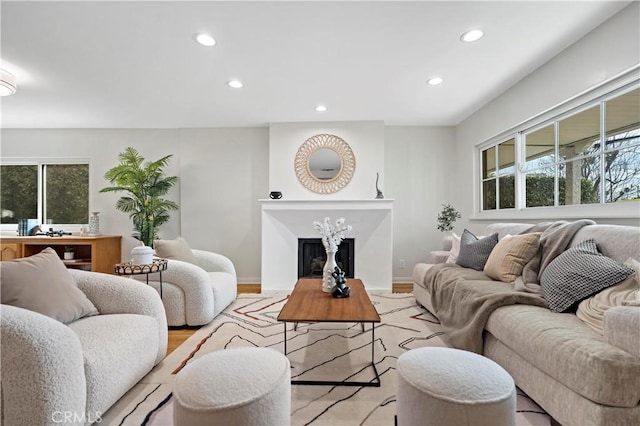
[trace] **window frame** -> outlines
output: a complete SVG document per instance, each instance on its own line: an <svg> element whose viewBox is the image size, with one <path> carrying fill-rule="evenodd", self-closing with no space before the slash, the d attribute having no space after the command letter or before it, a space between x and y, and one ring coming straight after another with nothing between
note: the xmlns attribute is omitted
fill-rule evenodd
<svg viewBox="0 0 640 426"><path fill-rule="evenodd" d="M477 170L474 174L475 200L471 220L502 220L510 218L525 219L560 218L640 218L640 201L619 202L605 203L605 179L600 179L599 203L585 204L559 205L559 165L566 162L560 159L558 141L559 124L562 120L599 105L600 109L600 130L601 148L598 154L600 161L600 175L604 176L604 155L611 150L606 150L606 102L630 91L640 88L640 79L637 71L639 66L601 85L587 91L531 118L475 146L474 153L474 163ZM526 173L531 170L526 167L525 135L553 124L554 140L554 206L526 207ZM516 158L515 175L515 208L500 209L498 202L494 210L483 210L484 200L483 186L484 180L482 167L483 151L493 148L497 151L500 144L512 138L515 140L515 154Z"/></svg>
<svg viewBox="0 0 640 426"><path fill-rule="evenodd" d="M518 144L515 135L508 135L500 139L495 145L491 145L483 149L479 150L480 160L480 207L481 212L482 211L513 210L517 204L517 198L516 191L518 175L517 171L518 157ZM502 208L500 200L501 189L500 188L500 179L506 176L510 176L512 173L504 174L499 173L504 169L500 169L500 146L511 142L513 140L514 150L513 158L514 162L514 169L513 173L514 179L514 207L508 207ZM495 181L495 209L483 210L484 192L484 182ZM494 149L493 160L495 166L494 175L493 177L484 177L483 162L484 157L483 152L493 148Z"/></svg>
<svg viewBox="0 0 640 426"><path fill-rule="evenodd" d="M18 166L22 165L33 166L37 166L37 199L37 219L39 224L42 224L44 211L45 207L43 166L50 165L88 165L89 169L88 196L88 205L87 218L92 210L93 200L93 189L91 172L92 170L92 163L90 158L86 157L6 157L2 157L0 160L0 166ZM56 229L61 228L69 232L79 232L81 227L86 224L57 224L53 224ZM13 231L17 231L17 224L0 224L0 232L5 233Z"/></svg>

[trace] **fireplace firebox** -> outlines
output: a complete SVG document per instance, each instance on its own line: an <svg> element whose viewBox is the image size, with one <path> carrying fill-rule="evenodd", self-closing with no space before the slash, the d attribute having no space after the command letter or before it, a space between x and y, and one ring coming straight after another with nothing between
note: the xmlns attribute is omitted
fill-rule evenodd
<svg viewBox="0 0 640 426"><path fill-rule="evenodd" d="M322 278L324 266L327 258L324 246L320 238L298 238L298 278ZM345 273L345 278L354 278L355 238L345 238L341 243L336 254L336 263Z"/></svg>

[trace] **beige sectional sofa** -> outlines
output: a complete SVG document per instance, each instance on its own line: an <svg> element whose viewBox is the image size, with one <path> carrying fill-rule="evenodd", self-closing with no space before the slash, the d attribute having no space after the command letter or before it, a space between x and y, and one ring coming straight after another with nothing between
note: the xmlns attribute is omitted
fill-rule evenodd
<svg viewBox="0 0 640 426"><path fill-rule="evenodd" d="M574 313L554 313L547 307L528 304L525 296L497 308L489 314L481 334L480 353L502 365L513 377L517 385L562 425L640 425L640 307L623 306L610 308L604 315L604 336L586 326ZM481 271L461 271L462 267L454 264L448 265L416 264L413 275L414 291L416 301L438 317L438 310L433 303L440 295L436 293L440 287L434 285L436 274L441 280L456 274L468 273L468 278L457 283L457 297L470 297L477 290L479 300L481 289L486 286L507 291L517 291L512 283L504 283L492 280ZM602 254L622 263L629 258L640 259L640 228L636 227L592 224L583 227L575 233L567 249L594 237ZM531 224L503 224L489 225L483 235L498 233L500 239L507 234L519 234L531 228ZM449 253L437 252L432 255L431 261L443 262ZM447 332L447 325L443 320L443 326ZM448 329L454 333L458 330Z"/></svg>

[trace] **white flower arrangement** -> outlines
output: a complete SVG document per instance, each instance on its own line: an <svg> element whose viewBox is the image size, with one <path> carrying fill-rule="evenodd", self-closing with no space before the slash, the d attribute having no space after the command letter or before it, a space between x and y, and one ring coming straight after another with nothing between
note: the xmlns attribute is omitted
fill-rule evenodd
<svg viewBox="0 0 640 426"><path fill-rule="evenodd" d="M344 225L345 219L343 218L337 219L334 226L329 217L326 217L323 222L316 221L313 223L314 227L318 230L321 236L324 247L327 252L336 252L340 244L345 237L345 232L351 231L352 227L349 225Z"/></svg>

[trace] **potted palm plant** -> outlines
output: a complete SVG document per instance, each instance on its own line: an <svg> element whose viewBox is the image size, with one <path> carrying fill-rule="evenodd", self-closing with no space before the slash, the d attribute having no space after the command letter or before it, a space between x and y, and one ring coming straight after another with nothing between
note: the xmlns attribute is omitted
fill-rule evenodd
<svg viewBox="0 0 640 426"><path fill-rule="evenodd" d="M116 209L129 214L134 226L133 237L141 241L145 246L153 247L153 241L158 237L158 227L170 220L169 211L178 209L177 203L163 198L178 181L178 176L165 176L164 169L173 155L164 156L158 160L145 162L145 158L139 154L136 149L129 147L119 154L120 163L106 172L105 177L113 186L102 188L100 192L123 192L127 193L116 202Z"/></svg>

